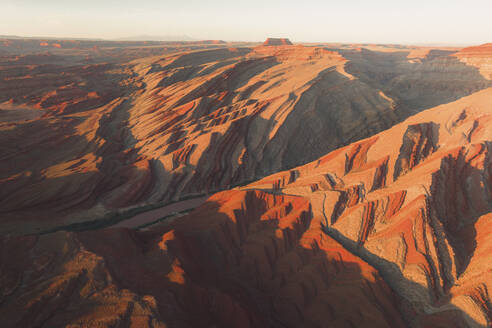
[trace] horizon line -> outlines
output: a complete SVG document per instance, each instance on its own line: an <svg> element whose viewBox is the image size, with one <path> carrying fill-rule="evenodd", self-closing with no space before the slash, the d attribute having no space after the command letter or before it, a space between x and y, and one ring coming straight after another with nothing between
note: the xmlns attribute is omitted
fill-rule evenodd
<svg viewBox="0 0 492 328"><path fill-rule="evenodd" d="M56 36L24 35L10 34L8 35L0 35L0 39L9 39L13 40L17 39L48 40L69 40L92 41L126 42L188 42L207 41L211 40L218 41L223 41L229 43L263 43L264 40L255 41L223 39L219 38L197 38L186 35L164 35L160 36L156 35L136 35L124 37L86 37ZM375 42L359 41L355 42L349 41L299 41L288 38L291 42L298 44L329 44L374 45L394 45L421 46L458 47L488 44L489 42L478 43L442 42ZM182 38L163 40L158 38L167 38L169 37L182 37ZM143 38L149 36L149 39ZM131 38L135 38L135 40L130 40Z"/></svg>

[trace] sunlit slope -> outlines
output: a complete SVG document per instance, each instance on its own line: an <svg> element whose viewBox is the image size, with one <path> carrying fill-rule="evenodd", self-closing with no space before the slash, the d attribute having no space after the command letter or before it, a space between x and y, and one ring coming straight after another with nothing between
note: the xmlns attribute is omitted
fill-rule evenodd
<svg viewBox="0 0 492 328"><path fill-rule="evenodd" d="M299 46L261 46L252 48L227 48L182 52L177 54L139 59L125 64L117 63L68 65L61 55L20 56L3 64L1 74L3 79L0 109L7 108L0 130L0 143L3 153L0 163L0 207L2 231L32 232L45 231L77 222L92 221L131 207L153 206L225 189L312 161L334 149L372 135L423 109L454 100L490 85L476 68L461 62L447 51L429 52L424 59L410 64L409 51L398 49L392 52L359 49L341 50ZM12 108L28 114L12 116ZM40 115L31 115L38 108ZM27 224L18 225L19 220Z"/></svg>
<svg viewBox="0 0 492 328"><path fill-rule="evenodd" d="M336 150L308 164L272 175L250 184L217 193L192 212L175 220L163 221L139 231L123 228L81 232L57 232L38 236L1 238L2 265L0 269L4 290L0 313L7 327L30 324L56 326L72 325L109 327L119 324L136 327L186 327L205 326L230 327L487 327L492 323L489 291L492 283L489 240L492 203L491 123L492 117L492 92L490 88L454 102L422 112L385 131Z"/></svg>

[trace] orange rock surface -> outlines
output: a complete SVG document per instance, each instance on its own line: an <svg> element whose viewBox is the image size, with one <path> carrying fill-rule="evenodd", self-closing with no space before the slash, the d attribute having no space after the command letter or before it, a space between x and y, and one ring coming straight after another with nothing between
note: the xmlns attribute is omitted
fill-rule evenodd
<svg viewBox="0 0 492 328"><path fill-rule="evenodd" d="M194 197L200 197L259 179L270 174L310 162L335 149L374 134L421 110L452 101L492 85L474 67L461 62L447 50L431 49L419 58L409 59L409 55L415 48L374 46L330 48L326 46L256 46L203 41L187 43L122 43L57 40L63 49L50 48L50 52L30 52L40 47L40 40L9 40L4 48L20 54L3 57L0 63L0 146L3 152L0 161L0 232L5 233L34 233L65 229L84 229L84 225L108 226L145 210ZM433 127L424 126L408 132L408 153L418 146L419 156L427 156L435 145L431 143L419 144L421 138L427 138ZM357 170L364 161L366 146L352 150L346 170ZM382 157L374 168L380 176L373 185L385 185L385 161ZM414 167L420 158L401 158L399 175Z"/></svg>
<svg viewBox="0 0 492 328"><path fill-rule="evenodd" d="M336 150L308 164L272 175L249 184L215 194L194 211L173 221L139 230L117 228L80 232L60 232L31 236L2 236L0 245L2 294L0 314L6 327L27 326L55 326L208 327L488 327L492 321L489 291L492 283L489 241L492 205L492 164L491 159L492 87L456 101L424 111L385 131Z"/></svg>
<svg viewBox="0 0 492 328"><path fill-rule="evenodd" d="M210 40L191 42L131 42L1 39L0 44L0 312L1 327L449 327L490 327L492 323L492 264L490 260L492 224L492 117L491 44L461 49L389 45L335 44L293 45L286 39L269 39L263 45Z"/></svg>
<svg viewBox="0 0 492 328"><path fill-rule="evenodd" d="M488 79L492 81L492 43L489 43L478 46L468 47L461 50L454 55L458 58L463 62L467 64L478 68L483 76Z"/></svg>
<svg viewBox="0 0 492 328"><path fill-rule="evenodd" d="M277 194L295 195L310 200L314 218L319 218L319 230L336 240L353 254L375 267L392 289L412 307L403 311L410 325L420 327L489 327L492 319L489 293L492 283L492 269L487 252L490 242L488 237L490 214L492 210L492 167L490 146L492 114L491 108L492 88L454 102L425 111L375 136L340 149L304 166L268 177L240 189L268 190Z"/></svg>

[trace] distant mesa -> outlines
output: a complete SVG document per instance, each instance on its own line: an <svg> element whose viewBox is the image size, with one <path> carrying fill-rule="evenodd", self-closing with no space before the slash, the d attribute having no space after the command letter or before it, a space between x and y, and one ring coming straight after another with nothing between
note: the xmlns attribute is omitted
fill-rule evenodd
<svg viewBox="0 0 492 328"><path fill-rule="evenodd" d="M267 38L267 40L262 44L265 46L277 46L288 45L292 45L292 43L289 39L285 38Z"/></svg>

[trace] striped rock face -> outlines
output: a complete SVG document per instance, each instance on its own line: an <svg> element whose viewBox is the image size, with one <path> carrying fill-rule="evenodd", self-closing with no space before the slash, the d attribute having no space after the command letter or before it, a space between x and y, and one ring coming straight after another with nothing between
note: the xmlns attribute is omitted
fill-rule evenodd
<svg viewBox="0 0 492 328"><path fill-rule="evenodd" d="M219 49L185 52L118 63L77 66L60 75L45 72L62 66L50 65L31 72L35 83L25 85L31 92L10 89L0 105L0 145L5 151L0 162L0 317L4 327L487 327L491 326L492 250L492 86L480 68L459 58L463 50L338 46L231 47L227 44ZM12 72L29 67L3 64L4 85L22 85ZM41 75L60 86L39 84Z"/></svg>
<svg viewBox="0 0 492 328"><path fill-rule="evenodd" d="M0 115L1 119L0 144L5 154L0 161L0 231L14 233L39 232L106 219L104 227L119 220L115 215L129 216L133 213L194 197L200 197L259 179L270 174L310 162L333 150L386 129L412 114L456 99L491 85L477 69L462 62L448 49L392 48L325 45L309 46L294 45L245 47L233 44L205 42L192 51L180 51L179 44L165 49L172 54L141 58L125 62L119 57L103 62L109 56L106 49L89 50L106 57L95 57L100 63L80 64L78 51L71 57L63 53L18 56L1 63ZM410 128L407 138L408 147L420 147L418 156L427 156L436 146L428 139L433 126ZM351 155L347 171L360 165L365 145ZM411 168L419 158L401 157L398 175Z"/></svg>
<svg viewBox="0 0 492 328"><path fill-rule="evenodd" d="M490 88L455 102L422 112L384 132L334 151L311 163L272 175L247 185L218 193L187 215L141 229L115 228L81 232L60 232L28 237L2 237L1 247L3 292L1 315L8 327L30 324L90 326L96 324L103 327L123 324L135 327L192 327L196 326L271 327L345 327L349 325L387 327L485 327L491 323L490 290L492 283L489 240L492 203L492 173L491 150L492 92Z"/></svg>
<svg viewBox="0 0 492 328"><path fill-rule="evenodd" d="M277 46L292 45L291 41L289 39L283 38L269 38L262 44L265 46Z"/></svg>
<svg viewBox="0 0 492 328"><path fill-rule="evenodd" d="M492 80L492 43L489 43L479 46L465 48L456 53L455 56L468 65L473 66L479 69L480 73L488 80Z"/></svg>

